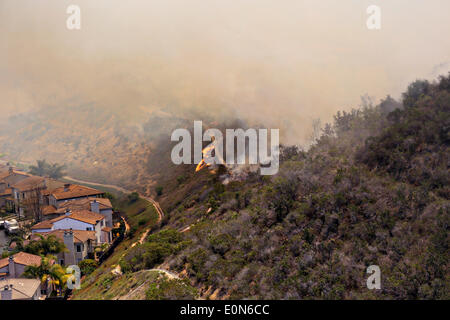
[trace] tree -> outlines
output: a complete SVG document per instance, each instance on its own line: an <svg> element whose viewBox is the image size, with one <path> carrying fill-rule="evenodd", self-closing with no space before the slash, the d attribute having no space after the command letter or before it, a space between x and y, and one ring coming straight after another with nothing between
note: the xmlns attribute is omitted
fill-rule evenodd
<svg viewBox="0 0 450 320"><path fill-rule="evenodd" d="M53 179L58 179L62 178L65 174L64 169L67 167L64 165L60 165L56 163L51 164L49 163L44 159L42 160L37 160L37 165L35 166L30 166L30 173L34 175L41 176L47 176Z"/></svg>
<svg viewBox="0 0 450 320"><path fill-rule="evenodd" d="M35 166L30 166L30 173L37 176L45 176L48 171L49 165L46 161L45 159L41 160L37 160L37 165Z"/></svg>
<svg viewBox="0 0 450 320"><path fill-rule="evenodd" d="M133 192L131 193L127 196L129 203L133 203L137 201L138 199L139 201L139 194L137 192Z"/></svg>
<svg viewBox="0 0 450 320"><path fill-rule="evenodd" d="M57 288L62 289L65 285L69 276L61 265L54 263L53 262L57 259L53 256L50 255L46 257L43 257L40 266L32 265L25 268L23 275L27 278L36 278L40 279L42 283L46 283L51 286L52 290Z"/></svg>
<svg viewBox="0 0 450 320"><path fill-rule="evenodd" d="M40 239L36 241L32 241L27 245L25 246L24 251L31 254L46 256L50 254L52 255L60 253L66 250L65 244L53 235L50 235L46 237L39 235Z"/></svg>
<svg viewBox="0 0 450 320"><path fill-rule="evenodd" d="M269 209L273 209L276 213L278 221L281 221L289 212L292 208L296 200L297 196L297 189L299 182L296 175L292 174L285 177L279 177L275 178L273 183L266 188L265 193L265 199L267 202Z"/></svg>
<svg viewBox="0 0 450 320"><path fill-rule="evenodd" d="M65 174L64 169L67 167L64 165L60 165L55 163L51 165L49 169L48 176L53 179L58 179L62 178Z"/></svg>

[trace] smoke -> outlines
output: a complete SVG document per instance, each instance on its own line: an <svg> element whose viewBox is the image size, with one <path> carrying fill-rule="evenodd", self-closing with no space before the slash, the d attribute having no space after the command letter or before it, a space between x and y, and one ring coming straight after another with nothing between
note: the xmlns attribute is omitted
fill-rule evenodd
<svg viewBox="0 0 450 320"><path fill-rule="evenodd" d="M231 1L213 0L162 0L158 1L82 0L65 1L61 0L0 0L0 117L54 106L74 108L78 105L90 103L96 107L110 110L125 120L140 123L148 118L149 112L156 111L186 117L194 113L220 120L238 118L250 123L264 124L268 127L281 129L281 139L288 143L304 143L311 134L313 119L321 118L323 123L330 120L335 111L357 106L360 97L366 93L379 98L391 94L398 97L407 84L416 78L428 77L437 65L447 66L450 59L450 38L443 36L449 32L450 22L447 18L450 2L443 0L402 0L382 2L382 30L370 32L366 27L366 9L373 1L351 0L347 1L317 0L300 1L250 0ZM66 9L70 3L81 7L81 30L71 31L66 28Z"/></svg>

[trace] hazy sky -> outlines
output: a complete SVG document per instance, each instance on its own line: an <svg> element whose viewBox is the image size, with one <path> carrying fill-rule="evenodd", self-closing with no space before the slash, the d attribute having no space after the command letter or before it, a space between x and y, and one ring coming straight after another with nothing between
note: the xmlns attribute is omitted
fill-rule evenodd
<svg viewBox="0 0 450 320"><path fill-rule="evenodd" d="M269 126L284 126L304 136L311 126L311 119L320 117L326 122L338 110L351 108L359 103L360 96L366 93L379 99L390 93L397 98L408 83L417 78L434 79L438 74L450 71L450 18L450 1L446 0L282 0L126 0L0 0L0 109L3 116L16 112L46 106L91 102L100 107L133 114L138 110L187 110L193 108L208 109L220 116L234 116L262 121ZM81 30L70 31L66 27L66 8L70 3L81 7ZM370 4L380 5L382 12L382 28L378 31L367 30L367 9Z"/></svg>

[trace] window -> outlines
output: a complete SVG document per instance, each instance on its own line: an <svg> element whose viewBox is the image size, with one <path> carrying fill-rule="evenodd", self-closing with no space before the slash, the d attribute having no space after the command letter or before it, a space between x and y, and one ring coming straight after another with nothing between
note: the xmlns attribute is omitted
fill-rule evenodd
<svg viewBox="0 0 450 320"><path fill-rule="evenodd" d="M60 265L64 265L64 260L62 258L60 261Z"/></svg>
<svg viewBox="0 0 450 320"><path fill-rule="evenodd" d="M76 248L77 252L81 252L82 250L82 249L81 245L77 245Z"/></svg>
<svg viewBox="0 0 450 320"><path fill-rule="evenodd" d="M92 231L92 228L91 227L87 227L86 230L88 231Z"/></svg>

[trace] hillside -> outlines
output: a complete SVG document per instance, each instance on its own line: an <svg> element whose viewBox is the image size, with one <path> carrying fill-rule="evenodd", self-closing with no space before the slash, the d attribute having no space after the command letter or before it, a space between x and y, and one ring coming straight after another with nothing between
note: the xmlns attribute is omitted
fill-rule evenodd
<svg viewBox="0 0 450 320"><path fill-rule="evenodd" d="M82 289L74 291L71 299L76 300L132 300L155 299L195 299L198 295L197 290L189 284L189 281L185 279L174 278L170 272L165 273L158 270L141 270L133 273L129 272L122 274L119 267L119 263L122 257L133 247L140 247L138 244L147 230L155 230L158 226L158 215L152 204L144 199L130 196L113 199L113 204L116 209L124 213L130 226L130 230L126 238L115 249L112 255L94 271L90 274L86 275L82 280Z"/></svg>
<svg viewBox="0 0 450 320"><path fill-rule="evenodd" d="M144 112L131 118L130 114L90 105L69 105L47 107L27 113L23 113L12 116L0 123L0 152L2 159L29 164L34 164L36 160L42 159L66 165L68 174L81 179L119 185L147 192L149 188L154 187L154 181L160 171L155 170L155 164L148 165L148 158L154 156L153 152L162 135L169 137L173 128L181 126L187 121L167 114L149 114Z"/></svg>
<svg viewBox="0 0 450 320"><path fill-rule="evenodd" d="M180 166L174 178L160 178L157 182L163 190L158 199L166 213L159 230L155 230L142 245L124 249L112 262L119 264L124 274L111 283L129 277L138 277L140 271L162 268L175 272L197 290L199 297L214 299L362 299L449 299L450 285L449 268L449 238L450 208L449 204L450 75L435 83L416 81L407 88L401 103L388 97L378 105L337 114L333 124L326 126L320 139L307 152L295 147L281 147L281 169L276 176L262 176L244 169L230 181L230 172L224 167L194 173L192 166ZM382 290L371 291L366 288L366 270L369 265L379 265L382 275ZM183 297L182 293L146 297L166 299ZM103 280L99 279L94 286L99 286ZM111 292L105 289L106 298Z"/></svg>

